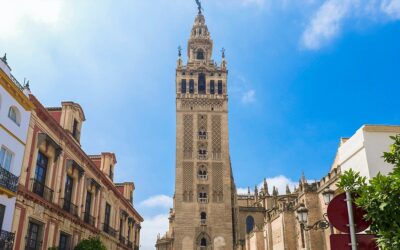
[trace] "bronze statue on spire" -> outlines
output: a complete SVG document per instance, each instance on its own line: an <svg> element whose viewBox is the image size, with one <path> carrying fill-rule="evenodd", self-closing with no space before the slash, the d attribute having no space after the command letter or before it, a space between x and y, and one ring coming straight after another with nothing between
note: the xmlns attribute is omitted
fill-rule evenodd
<svg viewBox="0 0 400 250"><path fill-rule="evenodd" d="M198 10L199 12L197 13L201 14L202 12L202 8L200 0L195 0L197 5L198 5Z"/></svg>

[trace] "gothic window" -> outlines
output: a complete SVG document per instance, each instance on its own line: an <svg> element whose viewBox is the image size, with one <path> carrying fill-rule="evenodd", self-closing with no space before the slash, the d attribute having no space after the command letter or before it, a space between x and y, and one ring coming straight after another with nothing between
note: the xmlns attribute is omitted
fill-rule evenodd
<svg viewBox="0 0 400 250"><path fill-rule="evenodd" d="M198 79L198 90L199 94L206 94L206 79L205 74L201 73L200 72Z"/></svg>
<svg viewBox="0 0 400 250"><path fill-rule="evenodd" d="M199 203L207 203L208 201L207 197L207 193L204 191L200 191L199 194L198 199L199 197Z"/></svg>
<svg viewBox="0 0 400 250"><path fill-rule="evenodd" d="M184 71L183 70L182 75L186 75L186 72Z"/></svg>
<svg viewBox="0 0 400 250"><path fill-rule="evenodd" d="M14 106L13 106L9 108L8 116L15 124L19 126L20 125L20 121L21 119L19 110Z"/></svg>
<svg viewBox="0 0 400 250"><path fill-rule="evenodd" d="M203 165L202 164L199 168L198 173L198 178L201 180L207 180L207 168Z"/></svg>
<svg viewBox="0 0 400 250"><path fill-rule="evenodd" d="M199 154L199 160L206 160L207 158L207 150L205 145L200 145L198 152Z"/></svg>
<svg viewBox="0 0 400 250"><path fill-rule="evenodd" d="M218 80L218 94L221 95L222 95L223 91L223 87L222 80Z"/></svg>
<svg viewBox="0 0 400 250"><path fill-rule="evenodd" d="M246 219L246 232L249 233L252 231L253 231L254 227L254 218L252 216L248 216Z"/></svg>
<svg viewBox="0 0 400 250"><path fill-rule="evenodd" d="M216 81L212 80L210 82L210 94L215 94L215 82Z"/></svg>
<svg viewBox="0 0 400 250"><path fill-rule="evenodd" d="M207 247L207 240L204 238L202 238L200 243L200 247Z"/></svg>
<svg viewBox="0 0 400 250"><path fill-rule="evenodd" d="M186 93L186 79L182 79L181 82L181 93L184 93L182 94Z"/></svg>
<svg viewBox="0 0 400 250"><path fill-rule="evenodd" d="M201 212L200 215L200 219L201 225L205 225L206 223L207 216L206 212Z"/></svg>
<svg viewBox="0 0 400 250"><path fill-rule="evenodd" d="M196 52L196 59L199 60L204 60L204 51L202 49L198 49Z"/></svg>
<svg viewBox="0 0 400 250"><path fill-rule="evenodd" d="M204 127L201 127L199 130L199 139L203 139L203 140L207 139L207 133Z"/></svg>
<svg viewBox="0 0 400 250"><path fill-rule="evenodd" d="M194 93L194 81L195 80L191 79L189 81L189 93L192 94Z"/></svg>

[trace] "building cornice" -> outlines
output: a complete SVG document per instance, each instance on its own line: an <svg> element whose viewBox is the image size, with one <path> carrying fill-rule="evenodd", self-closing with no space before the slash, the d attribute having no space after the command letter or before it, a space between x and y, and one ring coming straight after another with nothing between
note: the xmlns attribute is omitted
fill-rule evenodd
<svg viewBox="0 0 400 250"><path fill-rule="evenodd" d="M7 74L1 70L0 71L0 83L2 87L4 87L9 94L27 111L31 111L34 107L34 106L29 99L22 91L21 89L17 87Z"/></svg>
<svg viewBox="0 0 400 250"><path fill-rule="evenodd" d="M95 175L102 180L106 187L113 191L116 197L118 197L131 212L138 217L139 221L143 223L143 218L129 202L123 196L119 191L116 186L112 183L100 169L96 167L96 166L89 156L84 152L80 146L65 129L60 126L58 122L54 119L45 107L39 102L35 96L31 94L29 97L35 108L38 118L44 122L58 137L66 143L68 147L71 147L76 154L79 154L82 161L88 165L93 172L97 174Z"/></svg>

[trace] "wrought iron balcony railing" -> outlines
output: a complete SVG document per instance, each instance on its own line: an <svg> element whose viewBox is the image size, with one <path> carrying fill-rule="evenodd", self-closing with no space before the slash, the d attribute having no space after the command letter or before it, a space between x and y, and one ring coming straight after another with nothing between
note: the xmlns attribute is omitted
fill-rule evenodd
<svg viewBox="0 0 400 250"><path fill-rule="evenodd" d="M201 203L208 203L208 198L198 198L198 202Z"/></svg>
<svg viewBox="0 0 400 250"><path fill-rule="evenodd" d="M121 235L119 235L119 240L121 244L125 244L126 240L125 242L125 237Z"/></svg>
<svg viewBox="0 0 400 250"><path fill-rule="evenodd" d="M70 201L71 200L66 199L62 199L62 209L73 215L78 217L78 206L77 206Z"/></svg>
<svg viewBox="0 0 400 250"><path fill-rule="evenodd" d="M31 191L36 194L42 197L46 200L50 202L52 202L53 198L53 195L54 191L42 183L38 181L35 179L31 179L32 183Z"/></svg>
<svg viewBox="0 0 400 250"><path fill-rule="evenodd" d="M4 168L0 165L0 186L9 190L15 193L17 191L18 181L18 177L13 174Z"/></svg>
<svg viewBox="0 0 400 250"><path fill-rule="evenodd" d="M111 226L107 224L103 224L103 231L113 237L116 237L117 231L111 227Z"/></svg>
<svg viewBox="0 0 400 250"><path fill-rule="evenodd" d="M29 239L27 236L26 238L26 243L25 250L40 250L42 245L42 241L40 241L37 239Z"/></svg>
<svg viewBox="0 0 400 250"><path fill-rule="evenodd" d="M201 180L206 181L208 178L208 176L206 175L198 175L199 180Z"/></svg>
<svg viewBox="0 0 400 250"><path fill-rule="evenodd" d="M91 216L90 213L85 212L84 215L84 222L93 226L95 226L95 217Z"/></svg>
<svg viewBox="0 0 400 250"><path fill-rule="evenodd" d="M15 234L7 231L1 230L0 235L0 249L5 250L12 250L14 242Z"/></svg>

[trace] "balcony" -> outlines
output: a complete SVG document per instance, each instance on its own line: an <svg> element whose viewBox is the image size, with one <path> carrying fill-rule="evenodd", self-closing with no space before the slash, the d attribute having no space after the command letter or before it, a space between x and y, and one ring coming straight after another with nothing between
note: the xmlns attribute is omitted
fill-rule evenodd
<svg viewBox="0 0 400 250"><path fill-rule="evenodd" d="M36 194L40 196L49 202L52 202L53 198L53 195L54 191L40 182L34 179L31 179L32 183L31 191Z"/></svg>
<svg viewBox="0 0 400 250"><path fill-rule="evenodd" d="M205 153L199 153L198 158L198 160L207 160L207 154Z"/></svg>
<svg viewBox="0 0 400 250"><path fill-rule="evenodd" d="M198 202L201 203L208 203L208 198L198 198Z"/></svg>
<svg viewBox="0 0 400 250"><path fill-rule="evenodd" d="M116 237L117 231L111 227L111 226L107 224L103 224L103 231L113 237Z"/></svg>
<svg viewBox="0 0 400 250"><path fill-rule="evenodd" d="M14 193L16 193L18 184L18 177L13 174L4 168L0 165L0 187L2 187Z"/></svg>
<svg viewBox="0 0 400 250"><path fill-rule="evenodd" d="M62 206L61 206L64 211L66 211L72 215L76 216L77 218L78 216L78 206L77 206L70 201L71 200L66 199L62 199Z"/></svg>
<svg viewBox="0 0 400 250"><path fill-rule="evenodd" d="M198 179L202 181L206 181L208 179L207 175L198 175Z"/></svg>
<svg viewBox="0 0 400 250"><path fill-rule="evenodd" d="M125 244L126 240L125 242L125 237L124 237L121 235L119 235L119 240L121 244Z"/></svg>
<svg viewBox="0 0 400 250"><path fill-rule="evenodd" d="M86 213L85 211L84 216L84 222L94 227L95 227L95 217L91 216L90 213Z"/></svg>
<svg viewBox="0 0 400 250"><path fill-rule="evenodd" d="M11 233L7 231L1 230L0 235L0 249L5 250L12 250L13 248L13 246L15 235L14 233Z"/></svg>
<svg viewBox="0 0 400 250"><path fill-rule="evenodd" d="M203 131L199 132L198 133L198 139L201 140L207 140L207 132L201 132Z"/></svg>

